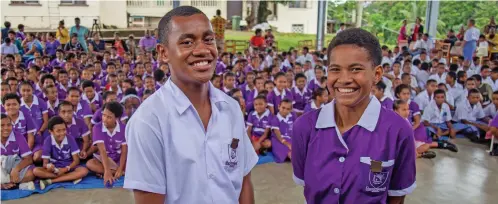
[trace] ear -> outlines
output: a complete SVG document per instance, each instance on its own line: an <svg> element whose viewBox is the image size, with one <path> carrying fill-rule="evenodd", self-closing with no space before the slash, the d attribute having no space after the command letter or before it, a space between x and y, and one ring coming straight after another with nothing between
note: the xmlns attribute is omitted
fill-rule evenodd
<svg viewBox="0 0 498 204"><path fill-rule="evenodd" d="M162 62L165 63L169 63L169 54L167 48L164 44L160 43L159 42L156 46L157 54L158 59Z"/></svg>
<svg viewBox="0 0 498 204"><path fill-rule="evenodd" d="M378 66L374 68L374 85L378 83L378 82L382 80L382 77L384 73L383 69L381 65L378 65Z"/></svg>

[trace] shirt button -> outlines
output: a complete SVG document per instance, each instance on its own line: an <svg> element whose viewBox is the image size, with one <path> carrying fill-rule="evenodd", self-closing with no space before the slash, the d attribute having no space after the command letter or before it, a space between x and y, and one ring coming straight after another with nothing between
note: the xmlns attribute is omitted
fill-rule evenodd
<svg viewBox="0 0 498 204"><path fill-rule="evenodd" d="M338 188L334 188L334 193L339 194L340 190Z"/></svg>
<svg viewBox="0 0 498 204"><path fill-rule="evenodd" d="M214 175L210 173L209 175L208 175L210 179L213 179L214 177Z"/></svg>
<svg viewBox="0 0 498 204"><path fill-rule="evenodd" d="M345 161L345 158L344 157L340 157L339 160L341 163Z"/></svg>

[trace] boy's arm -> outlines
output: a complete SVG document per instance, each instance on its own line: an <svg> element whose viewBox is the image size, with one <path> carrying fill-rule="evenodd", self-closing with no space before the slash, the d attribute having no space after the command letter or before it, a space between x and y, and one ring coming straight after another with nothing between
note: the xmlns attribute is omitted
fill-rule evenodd
<svg viewBox="0 0 498 204"><path fill-rule="evenodd" d="M32 155L28 155L24 157L23 157L20 163L11 170L13 171L20 172L21 170L30 165L33 163Z"/></svg>
<svg viewBox="0 0 498 204"><path fill-rule="evenodd" d="M253 186L251 180L250 173L247 174L247 175L243 177L243 180L241 193L239 199L239 203L242 204L254 204L255 202L254 197L254 193Z"/></svg>
<svg viewBox="0 0 498 204"><path fill-rule="evenodd" d="M109 171L108 157L105 146L103 142L99 143L97 143L98 150L100 154L100 155L102 158L102 164L104 168L104 171Z"/></svg>
<svg viewBox="0 0 498 204"><path fill-rule="evenodd" d="M388 202L390 204L403 204L404 202L405 196L400 196L398 197L389 197Z"/></svg>

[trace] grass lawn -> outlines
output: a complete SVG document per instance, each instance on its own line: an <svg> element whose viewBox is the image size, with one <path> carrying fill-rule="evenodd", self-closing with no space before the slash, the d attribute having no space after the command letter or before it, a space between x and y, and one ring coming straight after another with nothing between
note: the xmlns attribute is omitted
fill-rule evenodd
<svg viewBox="0 0 498 204"><path fill-rule="evenodd" d="M278 47L279 51L288 51L290 47L298 48L298 42L304 40L313 40L313 44L315 44L316 35L310 34L287 33L274 33L275 39L278 43ZM254 32L238 31L227 30L225 34L225 40L242 40L249 41L254 34ZM324 43L329 43L336 34L326 34ZM315 50L315 45L309 48Z"/></svg>

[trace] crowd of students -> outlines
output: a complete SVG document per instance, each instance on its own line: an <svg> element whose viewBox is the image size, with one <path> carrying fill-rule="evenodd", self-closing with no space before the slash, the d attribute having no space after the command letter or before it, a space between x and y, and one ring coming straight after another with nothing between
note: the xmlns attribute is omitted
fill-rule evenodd
<svg viewBox="0 0 498 204"><path fill-rule="evenodd" d="M42 189L53 183L71 181L76 184L91 171L109 181L108 185L125 173L127 147L124 131L128 120L143 101L157 90L167 81L170 74L168 65L156 57L153 50L139 49L135 57L128 52L120 53L116 47L100 50L95 54L78 49L61 49L60 44L50 56L50 46L33 49L26 46L24 52L32 52L33 58L24 58L17 54L2 55L1 84L1 140L2 170L8 174L7 180L2 179L2 189L34 189L34 179L38 178ZM393 110L404 118L412 125L415 137L418 157L433 158L437 155L430 148L442 148L457 152L459 148L444 137L455 138L459 133L477 142L484 141L494 134L498 136L498 120L494 119L498 102L498 61L476 59L467 62L462 58L455 62L450 62L440 53L433 55L425 50L415 54L404 48L394 47L392 51L386 46L382 46L384 78L374 86L372 93L381 103L384 108ZM256 152L263 155L271 151L278 163L291 159L293 123L303 114L322 107L333 99L326 87L328 69L326 49L312 52L306 47L299 51L292 49L287 52L278 52L268 47L248 50L234 54L224 52L219 55L212 84L238 101L246 120L247 133ZM9 38L16 38L15 32L9 30ZM498 154L497 147L491 154ZM262 36L259 29L255 35ZM37 36L28 34L32 39Z"/></svg>

